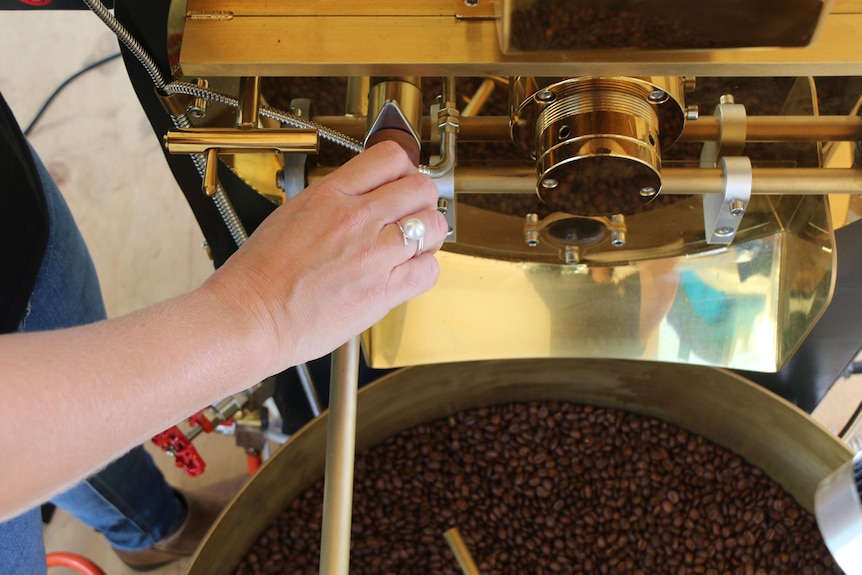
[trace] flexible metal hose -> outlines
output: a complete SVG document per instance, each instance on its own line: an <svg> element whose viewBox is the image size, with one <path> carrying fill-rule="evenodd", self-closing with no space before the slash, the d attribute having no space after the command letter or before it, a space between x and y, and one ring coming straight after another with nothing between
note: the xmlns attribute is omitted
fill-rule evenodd
<svg viewBox="0 0 862 575"><path fill-rule="evenodd" d="M308 128L317 130L320 136L329 141L342 146L356 153L363 151L364 147L362 143L321 124L266 106L260 106L259 114L296 128ZM236 97L186 82L176 81L169 84L164 88L167 94L181 94L204 99L217 103L235 108L239 105Z"/></svg>
<svg viewBox="0 0 862 575"><path fill-rule="evenodd" d="M103 21L119 40L136 58L140 62L160 93L165 93L166 83L161 74L157 65L153 59L116 18L109 11L100 0L84 0L87 6ZM237 246L241 245L249 237L239 217L220 183L216 192L213 196L213 200L222 218ZM206 157L201 154L192 154L192 160L202 179L206 170ZM186 114L176 116L171 114L172 123L178 128L191 128L191 123Z"/></svg>

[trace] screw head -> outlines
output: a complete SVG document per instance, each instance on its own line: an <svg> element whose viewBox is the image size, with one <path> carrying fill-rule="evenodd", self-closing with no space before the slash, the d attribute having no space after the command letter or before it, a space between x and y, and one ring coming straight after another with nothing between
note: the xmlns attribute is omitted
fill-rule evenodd
<svg viewBox="0 0 862 575"><path fill-rule="evenodd" d="M534 96L537 101L545 103L553 101L556 97L555 93L549 90L541 90Z"/></svg>
<svg viewBox="0 0 862 575"><path fill-rule="evenodd" d="M650 92L648 96L648 100L652 103L664 103L669 99L669 95L663 90L656 89Z"/></svg>

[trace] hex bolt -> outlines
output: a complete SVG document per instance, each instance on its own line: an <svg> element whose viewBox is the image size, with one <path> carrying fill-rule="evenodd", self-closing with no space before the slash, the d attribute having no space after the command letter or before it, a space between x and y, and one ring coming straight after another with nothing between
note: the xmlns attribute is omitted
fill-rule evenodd
<svg viewBox="0 0 862 575"><path fill-rule="evenodd" d="M611 233L611 243L613 247L620 248L625 246L626 242L626 232L617 230Z"/></svg>
<svg viewBox="0 0 862 575"><path fill-rule="evenodd" d="M739 199L735 199L730 204L729 211L731 215L738 217L743 215L745 210L745 205L743 201Z"/></svg>
<svg viewBox="0 0 862 575"><path fill-rule="evenodd" d="M449 200L445 198L438 198L437 206L437 210L444 215L448 213L449 205Z"/></svg>

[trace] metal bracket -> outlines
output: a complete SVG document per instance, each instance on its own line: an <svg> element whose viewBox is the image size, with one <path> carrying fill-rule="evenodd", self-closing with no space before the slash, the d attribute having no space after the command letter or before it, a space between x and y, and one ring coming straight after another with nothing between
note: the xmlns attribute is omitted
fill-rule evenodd
<svg viewBox="0 0 862 575"><path fill-rule="evenodd" d="M282 154L283 160L283 169L278 172L276 184L284 193L287 200L295 196L305 188L306 182L306 168L307 154ZM290 105L291 113L302 118L310 119L310 112L311 100L307 98L296 98L291 100Z"/></svg>
<svg viewBox="0 0 862 575"><path fill-rule="evenodd" d="M706 194L703 199L704 221L704 227L707 244L731 244L734 238L750 199L752 186L752 169L750 159L746 157L721 157L720 166L723 172L724 184L724 191L720 194Z"/></svg>
<svg viewBox="0 0 862 575"><path fill-rule="evenodd" d="M700 166L706 168L714 168L722 157L729 156L740 156L745 146L747 125L746 111L744 105L735 104L732 96L728 94L721 96L720 103L715 107L714 116L718 119L719 131L717 140L705 142L702 149L700 161Z"/></svg>
<svg viewBox="0 0 862 575"><path fill-rule="evenodd" d="M371 127L368 131L364 143L367 145L369 138L375 133L381 130L388 129L399 130L406 133L416 141L418 147L421 149L421 140L411 123L404 115L399 104L392 100L385 102L373 123Z"/></svg>
<svg viewBox="0 0 862 575"><path fill-rule="evenodd" d="M456 226L457 216L457 206L455 186L455 170L452 170L439 177L433 179L438 191L438 210L445 216L448 227L448 233L445 242L453 242L457 240ZM440 156L431 156L429 159L432 165L439 161Z"/></svg>

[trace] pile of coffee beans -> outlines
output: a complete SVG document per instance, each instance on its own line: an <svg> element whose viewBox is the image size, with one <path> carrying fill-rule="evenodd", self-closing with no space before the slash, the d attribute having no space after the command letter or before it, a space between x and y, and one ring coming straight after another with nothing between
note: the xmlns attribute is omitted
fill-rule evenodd
<svg viewBox="0 0 862 575"><path fill-rule="evenodd" d="M711 39L702 32L688 29L680 24L679 19L656 16L647 9L642 11L627 10L599 5L591 6L576 3L571 0L541 0L524 9L515 11L512 16L511 41L514 49L525 51L629 48L636 49L695 49L727 47L727 43Z"/></svg>
<svg viewBox="0 0 862 575"><path fill-rule="evenodd" d="M351 574L462 574L442 534L457 526L482 575L614 573L641 574L841 574L821 539L814 518L759 469L702 438L665 422L618 410L558 402L534 402L465 410L448 418L409 429L356 456L351 562ZM238 575L265 574L318 574L323 483L321 479L288 506L260 537L234 572Z"/></svg>

